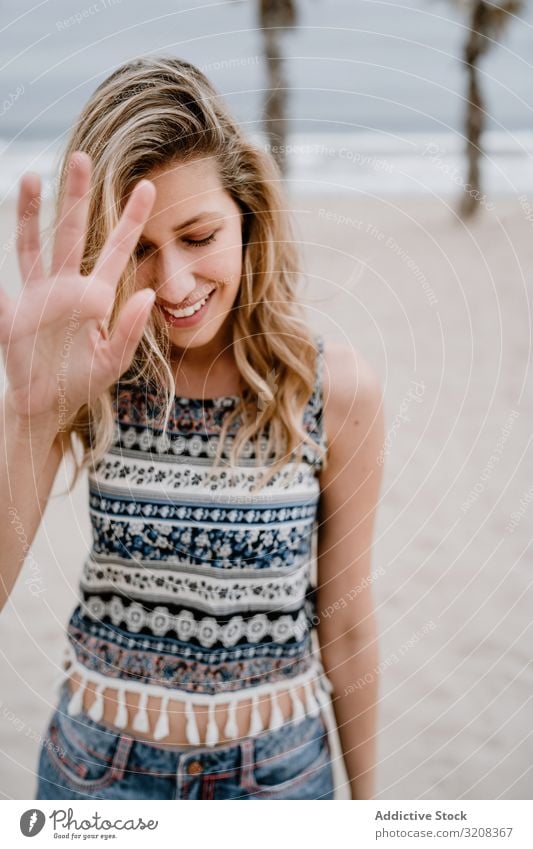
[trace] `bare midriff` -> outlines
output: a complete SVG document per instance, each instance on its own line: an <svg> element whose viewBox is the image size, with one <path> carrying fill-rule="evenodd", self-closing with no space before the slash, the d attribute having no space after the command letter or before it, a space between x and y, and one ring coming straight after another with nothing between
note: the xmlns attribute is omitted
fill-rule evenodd
<svg viewBox="0 0 533 849"><path fill-rule="evenodd" d="M148 696L146 707L150 729L150 733L143 733L133 729L133 720L137 711L140 696L131 692L125 692L125 701L128 712L128 721L126 727L118 729L114 724L114 718L117 712L117 690L111 687L103 690L103 713L100 722L124 734L159 745L170 745L195 747L187 741L185 728L186 722L184 701L170 699L167 706L169 733L163 740L154 740L152 734L159 716L161 701L159 696ZM249 728L251 711L251 700L244 698L236 705L235 718L238 729L238 737L247 737ZM226 738L223 731L227 718L227 704L219 704L215 706L214 713L219 732L218 745L225 743L237 743L236 738ZM193 709L201 741L205 740L208 717L208 706L193 705ZM268 693L257 698L257 704L263 728L267 730L270 717L271 702ZM283 718L288 720L292 713L292 701L288 691L277 691L276 696ZM83 710L88 711L95 699L95 685L88 681L83 694ZM68 678L68 686L71 694L77 689L80 678L77 673L72 673ZM296 692L303 703L305 698L305 691L302 685ZM200 741L200 746L206 745Z"/></svg>

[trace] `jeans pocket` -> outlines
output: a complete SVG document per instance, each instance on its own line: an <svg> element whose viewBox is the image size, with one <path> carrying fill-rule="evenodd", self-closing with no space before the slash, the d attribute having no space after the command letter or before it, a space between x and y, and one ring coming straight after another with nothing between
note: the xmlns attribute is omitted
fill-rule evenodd
<svg viewBox="0 0 533 849"><path fill-rule="evenodd" d="M82 715L74 719L63 712L56 710L49 723L45 747L49 763L67 784L75 790L96 790L110 785L124 776L124 772L133 743L133 739L98 724Z"/></svg>
<svg viewBox="0 0 533 849"><path fill-rule="evenodd" d="M333 798L333 778L331 752L327 731L323 725L324 731L302 742L291 742L289 733L286 747L272 756L256 759L250 772L250 777L246 791L256 798L287 799L306 799Z"/></svg>

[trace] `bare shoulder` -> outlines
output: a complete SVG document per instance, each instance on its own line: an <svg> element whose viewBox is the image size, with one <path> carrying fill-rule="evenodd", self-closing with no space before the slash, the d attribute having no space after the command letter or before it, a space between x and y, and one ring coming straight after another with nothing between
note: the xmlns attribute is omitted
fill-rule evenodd
<svg viewBox="0 0 533 849"><path fill-rule="evenodd" d="M324 423L330 447L346 433L348 439L363 438L370 428L375 427L379 430L381 426L383 401L381 380L376 370L355 348L348 344L325 340L324 347L323 390L324 394Z"/></svg>

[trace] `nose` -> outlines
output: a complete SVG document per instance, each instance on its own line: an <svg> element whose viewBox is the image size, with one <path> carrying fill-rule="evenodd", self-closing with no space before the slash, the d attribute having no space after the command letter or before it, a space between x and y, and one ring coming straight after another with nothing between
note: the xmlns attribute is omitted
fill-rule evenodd
<svg viewBox="0 0 533 849"><path fill-rule="evenodd" d="M181 304L198 286L194 270L194 264L189 256L184 256L178 249L171 247L169 250L161 249L158 253L155 286L156 296L169 304Z"/></svg>

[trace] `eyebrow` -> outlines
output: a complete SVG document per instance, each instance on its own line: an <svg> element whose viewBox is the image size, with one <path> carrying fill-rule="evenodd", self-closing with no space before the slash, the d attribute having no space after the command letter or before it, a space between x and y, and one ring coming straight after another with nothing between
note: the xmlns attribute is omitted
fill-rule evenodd
<svg viewBox="0 0 533 849"><path fill-rule="evenodd" d="M204 218L215 216L221 218L223 217L223 213L219 211L205 211L194 216L176 227L172 228L175 233L181 230L185 229L189 226Z"/></svg>

